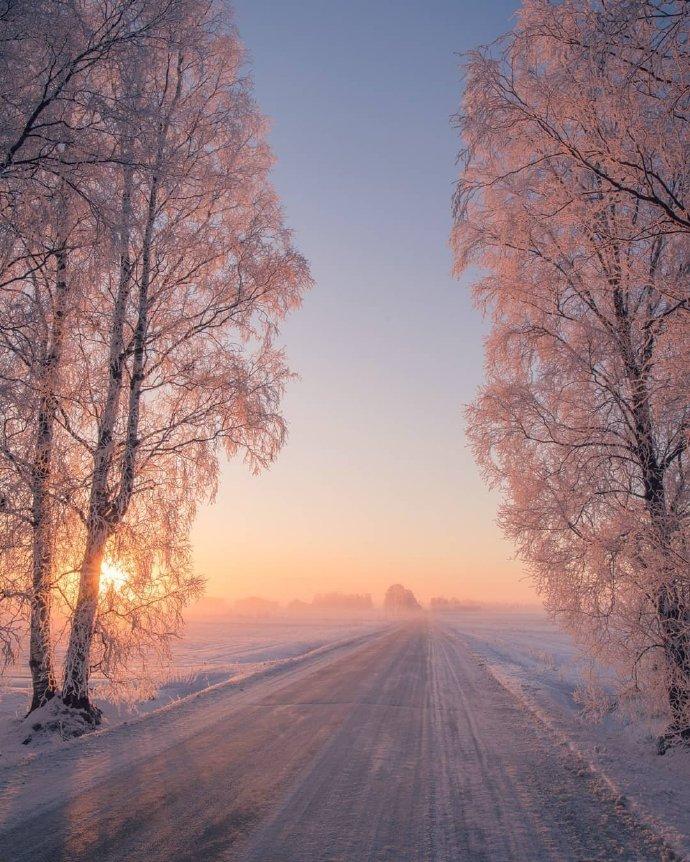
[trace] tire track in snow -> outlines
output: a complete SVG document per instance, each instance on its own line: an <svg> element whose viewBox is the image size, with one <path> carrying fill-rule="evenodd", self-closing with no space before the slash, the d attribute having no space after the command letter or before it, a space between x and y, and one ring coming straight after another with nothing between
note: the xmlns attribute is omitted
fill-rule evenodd
<svg viewBox="0 0 690 862"><path fill-rule="evenodd" d="M460 860L658 860L672 858L655 835L616 808L612 799L601 795L587 774L545 736L531 718L462 645L440 628L411 624L397 654L383 658L372 688L359 700L316 761L297 778L272 817L253 836L246 851L230 858L248 862L435 862L456 862Z"/></svg>
<svg viewBox="0 0 690 862"><path fill-rule="evenodd" d="M60 778L67 797L0 837L0 859L15 862L215 862L450 862L492 860L660 860L672 858L656 836L616 807L568 752L557 746L461 643L443 629L420 619L401 626L356 648L324 658L296 675L259 681L250 695L238 698L223 690L184 706L188 732L178 735L176 744L119 768L115 734L110 734L111 765L105 764L102 783L72 794L69 769ZM176 716L170 711L162 722L131 728L130 743L154 727L171 728Z"/></svg>

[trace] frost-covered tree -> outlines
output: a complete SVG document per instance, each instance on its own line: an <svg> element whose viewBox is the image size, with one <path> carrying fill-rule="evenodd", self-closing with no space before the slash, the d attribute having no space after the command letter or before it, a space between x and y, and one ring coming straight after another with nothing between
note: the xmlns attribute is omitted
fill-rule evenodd
<svg viewBox="0 0 690 862"><path fill-rule="evenodd" d="M0 135L0 198L4 210L8 204L13 182L35 181L37 188L48 183L52 174L62 177L73 172L77 186L79 170L86 163L102 163L105 153L101 147L92 150L93 137L89 133L100 128L102 104L110 95L102 85L108 77L101 74L108 66L109 62L129 45L144 41L155 42L162 26L178 15L179 0L120 0L104 3L93 0L32 0L3 3L0 13L1 50L0 55L0 103L3 119ZM13 188L21 196L24 188L20 185Z"/></svg>
<svg viewBox="0 0 690 862"><path fill-rule="evenodd" d="M58 543L73 519L68 502L74 489L68 468L69 453L58 432L61 404L73 397L74 376L68 368L76 358L70 332L82 284L94 275L90 250L79 245L91 242L91 230L85 229L72 192L64 186L55 191L53 206L44 208L43 214L51 217L24 228L19 245L32 254L17 264L21 277L6 280L1 292L4 301L0 307L0 352L3 362L3 391L0 397L4 421L0 435L0 453L5 500L4 517L13 542L3 544L3 550L14 551L2 557L2 578L14 585L15 597L29 605L30 650L29 659L33 684L32 709L54 695L57 686L50 621L53 594L57 586L55 561ZM24 268L30 260L32 268L27 273Z"/></svg>
<svg viewBox="0 0 690 862"><path fill-rule="evenodd" d="M690 736L690 594L688 546L690 535L687 448L690 421L687 210L688 88L684 37L687 11L681 3L554 3L525 2L515 31L488 51L475 52L467 60L467 86L460 124L465 146L453 238L458 273L474 263L484 270L473 290L494 324L486 346L486 383L467 415L475 453L491 481L506 492L499 519L532 572L549 605L600 658L616 665L628 684L668 703L672 734Z"/></svg>
<svg viewBox="0 0 690 862"><path fill-rule="evenodd" d="M225 19L205 3L190 2L154 47L148 45L130 72L128 92L133 93L123 145L129 152L117 183L122 203L118 259L111 272L105 273L80 332L83 362L83 394L69 412L69 431L91 465L83 511L83 552L77 564L79 580L65 665L63 702L98 717L89 697L89 673L94 666L113 678L146 648L165 648L171 631L178 627L181 607L200 586L190 571L187 538L197 499L214 494L220 452L243 454L254 470L269 465L284 441L285 426L277 407L289 373L282 352L272 345L278 321L295 306L309 280L305 261L295 252L267 176L272 159L264 139L265 123L252 101L240 43ZM110 559L129 574L118 590L102 590L102 567Z"/></svg>
<svg viewBox="0 0 690 862"><path fill-rule="evenodd" d="M71 623L62 692L66 705L81 708L89 721L99 718L88 694L90 671L97 669L116 684L138 677L151 653L164 653L170 636L179 630L181 607L201 586L191 571L187 538L197 499L214 495L219 455L243 453L254 470L269 464L284 440L285 428L277 407L288 372L282 352L273 345L279 320L298 300L309 279L306 263L294 250L268 177L272 157L264 139L265 122L253 102L241 44L222 6L191 0L84 2L8 5L0 20L5 51L0 59L0 97L7 109L0 140L0 562L0 650L11 661L24 626L29 623L34 709L53 696L60 685L53 655L52 608Z"/></svg>
<svg viewBox="0 0 690 862"><path fill-rule="evenodd" d="M602 191L616 200L646 207L653 216L654 229L673 233L690 231L690 211L687 162L688 144L688 92L690 88L690 53L687 36L690 20L690 10L683 0L620 0L616 2L525 0L519 13L519 25L511 36L497 41L492 51L478 51L468 57L470 69L482 69L482 81L475 75L470 104L477 113L490 114L506 129L532 129L540 138L544 163L568 162L600 182ZM524 151L522 165L527 168L531 155Z"/></svg>
<svg viewBox="0 0 690 862"><path fill-rule="evenodd" d="M72 452L59 428L61 414L72 399L73 366L79 362L75 329L83 299L98 276L93 262L107 255L107 227L111 222L107 167L121 161L107 122L115 110L112 85L131 45L155 41L164 23L177 16L178 0L68 3L46 2L5 4L0 15L0 100L4 118L0 134L0 365L2 372L0 407L4 421L0 435L0 494L3 498L0 619L8 636L6 658L14 657L8 644L16 642L27 616L21 610L29 606L30 660L33 684L32 709L54 696L57 686L50 621L52 600L61 588L58 564L73 533L73 498L78 472L67 468Z"/></svg>
<svg viewBox="0 0 690 862"><path fill-rule="evenodd" d="M384 597L384 609L395 614L404 613L417 612L421 610L421 606L414 595L412 591L399 584L393 584L387 590Z"/></svg>

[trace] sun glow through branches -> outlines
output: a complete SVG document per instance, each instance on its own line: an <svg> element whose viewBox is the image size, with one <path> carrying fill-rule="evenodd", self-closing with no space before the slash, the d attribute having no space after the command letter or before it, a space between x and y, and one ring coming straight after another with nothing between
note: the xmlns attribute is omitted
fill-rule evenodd
<svg viewBox="0 0 690 862"><path fill-rule="evenodd" d="M101 566L101 570L100 589L101 593L105 593L111 587L118 592L124 586L128 579L128 575L121 567L116 564L108 562L103 562Z"/></svg>

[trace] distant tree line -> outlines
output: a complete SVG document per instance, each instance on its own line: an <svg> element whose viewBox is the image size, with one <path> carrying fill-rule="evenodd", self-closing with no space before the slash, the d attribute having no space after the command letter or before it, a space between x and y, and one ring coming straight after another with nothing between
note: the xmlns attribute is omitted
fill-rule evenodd
<svg viewBox="0 0 690 862"><path fill-rule="evenodd" d="M436 597L431 597L429 605L431 610L435 612L446 612L468 610L478 610L482 608L480 603L467 600L461 600L456 598Z"/></svg>
<svg viewBox="0 0 690 862"><path fill-rule="evenodd" d="M312 605L316 608L336 608L348 610L369 610L373 608L373 604L371 594L345 594L337 592L329 592L331 593L317 594L313 597Z"/></svg>

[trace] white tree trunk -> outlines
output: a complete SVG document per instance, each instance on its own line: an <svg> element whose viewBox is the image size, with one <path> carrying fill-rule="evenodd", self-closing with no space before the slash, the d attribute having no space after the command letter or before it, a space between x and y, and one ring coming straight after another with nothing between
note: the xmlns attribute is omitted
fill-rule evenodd
<svg viewBox="0 0 690 862"><path fill-rule="evenodd" d="M29 662L32 679L32 696L30 712L39 707L55 695L57 687L50 627L51 599L54 562L53 558L54 536L53 512L50 497L56 412L58 404L56 392L63 349L65 318L67 313L68 285L66 270L66 253L64 249L59 250L51 331L44 358L40 384L42 388L37 417L37 434L32 476L33 560L30 630L30 647Z"/></svg>
<svg viewBox="0 0 690 862"><path fill-rule="evenodd" d="M109 483L114 451L114 434L123 388L123 374L126 360L125 339L126 310L131 286L132 269L130 248L131 236L133 170L126 157L123 178L122 219L120 238L121 247L118 288L113 311L109 352L109 375L105 402L98 428L87 523L86 548L80 569L79 592L72 622L64 672L63 699L66 704L87 710L96 721L99 716L89 702L88 691L91 645L96 617L100 580L100 569L106 544L110 531L110 512Z"/></svg>

